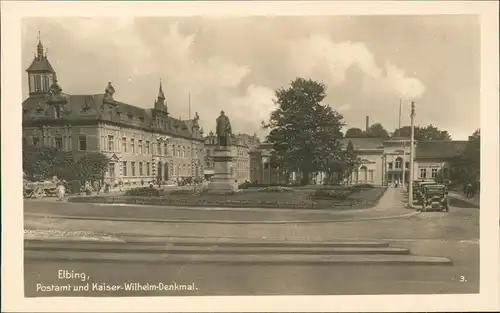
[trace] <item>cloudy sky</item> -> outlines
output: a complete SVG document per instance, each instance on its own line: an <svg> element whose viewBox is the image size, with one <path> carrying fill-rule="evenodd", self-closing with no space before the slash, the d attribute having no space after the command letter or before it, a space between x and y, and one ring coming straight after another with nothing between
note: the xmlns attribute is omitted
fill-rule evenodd
<svg viewBox="0 0 500 313"><path fill-rule="evenodd" d="M391 132L398 126L399 98L403 101L403 125L409 124L409 100L415 99L417 107L416 125L432 124L449 131L454 139L464 139L480 126L480 36L479 20L472 16L450 16L266 17L252 17L224 18L220 17L116 18L97 19L93 18L25 19L23 24L22 55L23 72L29 66L36 50L38 29L63 91L70 94L90 94L103 93L108 81L112 82L116 90L115 99L145 108L151 108L158 93L159 82L162 78L171 116L187 119L189 112L189 94L191 94L191 113L198 112L205 132L213 130L218 113L223 109L231 119L234 132L265 134L260 128L260 120L266 120L273 107L274 89L287 85L297 76L323 81L328 86L326 102L343 114L348 127L365 127L365 116L370 116L370 123L381 123ZM23 75L23 96L27 98L27 76Z"/></svg>

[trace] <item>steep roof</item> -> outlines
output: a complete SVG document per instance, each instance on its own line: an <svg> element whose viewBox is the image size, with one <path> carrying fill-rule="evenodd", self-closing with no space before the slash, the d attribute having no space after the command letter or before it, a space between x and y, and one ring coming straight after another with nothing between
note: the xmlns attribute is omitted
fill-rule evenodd
<svg viewBox="0 0 500 313"><path fill-rule="evenodd" d="M343 138L341 141L341 146L344 148L348 147L347 146L349 141L351 141L355 150L366 150L383 149L383 140L380 138Z"/></svg>
<svg viewBox="0 0 500 313"><path fill-rule="evenodd" d="M29 72L47 72L56 73L48 60L47 57L43 56L38 56L40 57L35 57L33 61L26 71Z"/></svg>
<svg viewBox="0 0 500 313"><path fill-rule="evenodd" d="M91 118L97 118L98 113L100 110L100 103L102 103L102 95L74 95L62 94L68 101L66 105L66 111L65 118L72 120L80 118L84 119ZM52 116L47 111L49 107L45 97L30 97L23 102L22 106L24 115L23 116L23 121L30 120L36 120L45 116Z"/></svg>
<svg viewBox="0 0 500 313"><path fill-rule="evenodd" d="M86 95L74 95L62 94L67 100L66 109L63 117L71 121L94 120L100 120L124 124L154 131L163 132L177 137L192 138L192 131L191 127L192 121L185 121L168 116L163 118L165 122L162 128L157 128L154 124L154 110L150 109L146 109L136 106L118 101L113 101L112 105L118 114L112 114L108 103L104 101L104 94ZM46 98L38 96L39 97L31 97L25 100L22 105L23 109L23 122L35 122L38 120L46 120L52 118ZM203 138L196 138L200 140Z"/></svg>
<svg viewBox="0 0 500 313"><path fill-rule="evenodd" d="M436 140L430 141L418 141L416 149L416 159L448 159L453 158L458 156L466 149L467 141Z"/></svg>

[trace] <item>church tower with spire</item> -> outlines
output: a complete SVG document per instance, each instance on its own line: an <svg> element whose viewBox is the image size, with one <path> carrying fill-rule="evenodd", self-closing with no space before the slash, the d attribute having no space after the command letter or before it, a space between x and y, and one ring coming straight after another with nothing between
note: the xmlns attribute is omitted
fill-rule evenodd
<svg viewBox="0 0 500 313"><path fill-rule="evenodd" d="M56 80L56 73L48 60L46 50L44 54L44 48L41 41L39 32L38 38L37 53L35 54L34 59L29 67L26 71L28 73L29 83L29 93L30 97L43 96L47 95L49 91L50 87Z"/></svg>
<svg viewBox="0 0 500 313"><path fill-rule="evenodd" d="M155 102L155 110L164 112L164 113L168 114L168 109L165 96L162 87L162 82L160 79L159 92L157 98Z"/></svg>

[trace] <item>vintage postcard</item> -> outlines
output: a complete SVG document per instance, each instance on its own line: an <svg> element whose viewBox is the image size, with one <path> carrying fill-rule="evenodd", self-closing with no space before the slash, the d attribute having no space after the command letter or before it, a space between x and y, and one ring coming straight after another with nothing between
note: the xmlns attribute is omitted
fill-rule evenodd
<svg viewBox="0 0 500 313"><path fill-rule="evenodd" d="M459 311L500 309L498 165L499 159L498 3L494 2L197 2L2 2L2 245L4 311L233 311Z"/></svg>

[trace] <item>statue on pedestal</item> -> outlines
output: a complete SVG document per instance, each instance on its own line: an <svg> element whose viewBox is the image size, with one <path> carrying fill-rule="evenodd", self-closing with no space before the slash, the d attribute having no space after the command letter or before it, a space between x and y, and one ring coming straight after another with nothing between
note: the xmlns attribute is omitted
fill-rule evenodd
<svg viewBox="0 0 500 313"><path fill-rule="evenodd" d="M232 132L231 125L229 119L225 114L224 111L221 111L221 115L216 119L216 133L219 147L228 147L230 144L230 136Z"/></svg>
<svg viewBox="0 0 500 313"><path fill-rule="evenodd" d="M112 82L108 82L108 85L104 91L106 95L106 96L111 97L115 94L115 89L111 83Z"/></svg>
<svg viewBox="0 0 500 313"><path fill-rule="evenodd" d="M105 89L105 98L110 98L112 99L115 92L115 91L114 87L113 87L111 82L108 82L108 86Z"/></svg>

